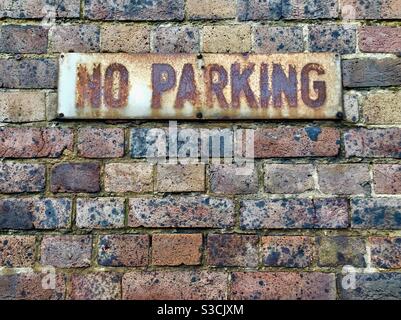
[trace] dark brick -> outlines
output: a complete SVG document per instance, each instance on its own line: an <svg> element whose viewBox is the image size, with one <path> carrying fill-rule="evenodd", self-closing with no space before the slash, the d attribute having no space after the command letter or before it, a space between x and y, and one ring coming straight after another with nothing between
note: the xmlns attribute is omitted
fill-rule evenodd
<svg viewBox="0 0 401 320"><path fill-rule="evenodd" d="M258 26L253 29L254 35L254 51L257 53L275 53L298 52L303 52L304 48L303 35L303 31L301 27L282 27L262 26Z"/></svg>
<svg viewBox="0 0 401 320"><path fill-rule="evenodd" d="M200 51L200 38L199 29L195 27L189 26L181 26L179 27L159 27L153 31L153 51L157 53L196 53Z"/></svg>
<svg viewBox="0 0 401 320"><path fill-rule="evenodd" d="M64 52L76 52L83 53L90 52L100 52L100 27L93 25L85 25L81 24L79 25L57 25L52 27L49 32L49 52L55 53Z"/></svg>
<svg viewBox="0 0 401 320"><path fill-rule="evenodd" d="M21 53L42 54L47 52L48 33L48 29L44 28L40 26L27 26L9 25L5 25L0 28L0 52L5 53Z"/></svg>
<svg viewBox="0 0 401 320"><path fill-rule="evenodd" d="M240 21L257 20L278 20L283 17L282 6L282 0L263 1L257 0L238 0L238 18Z"/></svg>
<svg viewBox="0 0 401 320"><path fill-rule="evenodd" d="M14 193L33 192L37 192L44 191L45 187L45 166L38 164L14 163L8 162L0 163L0 193Z"/></svg>
<svg viewBox="0 0 401 320"><path fill-rule="evenodd" d="M321 25L314 26L309 26L309 47L312 52L335 52L341 54L348 54L355 53L356 49L356 27L354 26Z"/></svg>

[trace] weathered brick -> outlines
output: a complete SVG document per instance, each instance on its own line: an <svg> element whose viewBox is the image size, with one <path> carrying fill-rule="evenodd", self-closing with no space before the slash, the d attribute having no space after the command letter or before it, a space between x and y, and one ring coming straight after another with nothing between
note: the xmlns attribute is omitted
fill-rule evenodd
<svg viewBox="0 0 401 320"><path fill-rule="evenodd" d="M341 0L341 11L343 19L353 20L356 19L397 19L401 18L401 7L400 3L396 0L370 0L366 2L357 0Z"/></svg>
<svg viewBox="0 0 401 320"><path fill-rule="evenodd" d="M172 27L174 26L164 27L157 27L153 32L153 51L157 53L196 53L200 51L200 40L199 29L195 27L190 26L186 26Z"/></svg>
<svg viewBox="0 0 401 320"><path fill-rule="evenodd" d="M33 267L35 260L35 236L26 236L6 235L2 235L0 238L0 266L11 267Z"/></svg>
<svg viewBox="0 0 401 320"><path fill-rule="evenodd" d="M202 234L154 234L152 237L152 264L155 265L177 266L182 265L199 265L201 260L202 240Z"/></svg>
<svg viewBox="0 0 401 320"><path fill-rule="evenodd" d="M312 52L335 52L341 54L348 54L355 53L356 49L356 27L354 26L323 25L318 25L314 26L309 26L309 47Z"/></svg>
<svg viewBox="0 0 401 320"><path fill-rule="evenodd" d="M7 158L37 158L48 157L53 158L60 157L65 150L72 151L73 149L73 134L72 130L63 128L21 128L4 127L0 129L0 157Z"/></svg>
<svg viewBox="0 0 401 320"><path fill-rule="evenodd" d="M164 128L135 128L131 130L131 158L153 158L162 157L166 158L168 150L167 139L168 139L167 132Z"/></svg>
<svg viewBox="0 0 401 320"><path fill-rule="evenodd" d="M44 236L41 245L41 263L44 267L48 265L59 268L73 268L86 267L90 266L91 261L92 241L91 236L85 236L76 235L72 236Z"/></svg>
<svg viewBox="0 0 401 320"><path fill-rule="evenodd" d="M345 275L348 278L339 277L338 281L339 283L338 287L340 291L340 298L347 300L401 300L401 294L400 290L401 284L401 273L366 273L362 274L355 274L354 276L356 286L355 289L349 288L346 285L345 289L341 284L343 281L345 284L350 275Z"/></svg>
<svg viewBox="0 0 401 320"><path fill-rule="evenodd" d="M301 228L305 229L322 228L332 229L339 228L345 228L349 225L348 212L348 203L346 199L332 199L284 199L262 200L244 200L240 202L240 224L242 229L284 229Z"/></svg>
<svg viewBox="0 0 401 320"><path fill-rule="evenodd" d="M124 198L97 198L93 199L79 198L77 200L77 210L76 223L78 228L92 228L99 229L120 228L124 227L124 219L125 215L124 202Z"/></svg>
<svg viewBox="0 0 401 320"><path fill-rule="evenodd" d="M324 193L331 194L347 195L348 194L369 194L371 189L370 182L370 174L368 164L329 164L327 165L323 164L317 166L320 191Z"/></svg>
<svg viewBox="0 0 401 320"><path fill-rule="evenodd" d="M330 273L304 272L306 273L286 272L235 272L232 277L231 299L240 300L334 300L336 297L336 292L335 275Z"/></svg>
<svg viewBox="0 0 401 320"><path fill-rule="evenodd" d="M54 16L60 18L79 18L80 14L80 0L57 0L57 2L45 0L3 0L0 4L0 18L9 18L24 19L49 17Z"/></svg>
<svg viewBox="0 0 401 320"><path fill-rule="evenodd" d="M363 116L364 119L367 124L397 124L401 123L401 91L379 91L375 92L369 92L364 100L362 104Z"/></svg>
<svg viewBox="0 0 401 320"><path fill-rule="evenodd" d="M29 26L9 25L5 25L0 28L0 52L5 53L23 53L42 54L47 52L48 33L48 29L44 28L40 26Z"/></svg>
<svg viewBox="0 0 401 320"><path fill-rule="evenodd" d="M62 25L52 26L49 31L49 52L55 53L64 52L78 52L82 53L87 52L100 52L100 30L98 26L92 25L87 25L81 24L79 25Z"/></svg>
<svg viewBox="0 0 401 320"><path fill-rule="evenodd" d="M371 87L384 87L401 85L401 58L384 58L380 59L370 58L365 58L359 59L342 60L342 75L344 87L354 88Z"/></svg>
<svg viewBox="0 0 401 320"><path fill-rule="evenodd" d="M52 89L57 87L57 79L58 69L56 60L52 59L42 58L35 59L27 58L22 60L8 59L0 59L0 88L13 88L30 89L28 88L37 89Z"/></svg>
<svg viewBox="0 0 401 320"><path fill-rule="evenodd" d="M51 172L50 188L52 192L96 192L100 191L100 167L98 163L61 163L52 167Z"/></svg>
<svg viewBox="0 0 401 320"><path fill-rule="evenodd" d="M317 237L318 257L318 266L331 267L349 265L356 267L366 267L364 255L366 254L366 247L365 240L359 237L339 236L332 237Z"/></svg>
<svg viewBox="0 0 401 320"><path fill-rule="evenodd" d="M301 193L313 190L314 188L314 182L313 175L314 167L310 164L265 164L264 168L265 174L265 190L269 193L290 194Z"/></svg>
<svg viewBox="0 0 401 320"><path fill-rule="evenodd" d="M254 51L257 53L275 53L298 52L303 52L304 48L303 37L303 31L301 27L280 27L262 26L258 26L253 29L254 39Z"/></svg>
<svg viewBox="0 0 401 320"><path fill-rule="evenodd" d="M270 267L289 267L302 268L310 266L313 260L314 250L314 239L306 236L266 236L262 238L262 259L264 265Z"/></svg>
<svg viewBox="0 0 401 320"><path fill-rule="evenodd" d="M69 299L76 300L116 300L121 298L121 274L108 272L95 272L97 273L83 274L73 274L71 277L71 291L69 295Z"/></svg>
<svg viewBox="0 0 401 320"><path fill-rule="evenodd" d="M116 158L124 156L124 129L118 128L81 128L78 132L78 142L77 146L78 150L78 155L82 157L89 158Z"/></svg>
<svg viewBox="0 0 401 320"><path fill-rule="evenodd" d="M369 238L371 254L371 259L373 266L386 269L393 268L401 268L401 238L397 237L372 237Z"/></svg>
<svg viewBox="0 0 401 320"><path fill-rule="evenodd" d="M400 199L392 198L377 198L373 199L355 199L351 200L352 224L352 228L365 229L401 229L401 203Z"/></svg>
<svg viewBox="0 0 401 320"><path fill-rule="evenodd" d="M350 92L345 92L343 96L343 104L345 116L345 120L349 122L355 123L359 121L360 118L359 111L361 97L361 93L352 91Z"/></svg>
<svg viewBox="0 0 401 320"><path fill-rule="evenodd" d="M384 157L401 158L401 128L377 128L373 129L359 128L350 129L344 133L345 157L367 157L369 158Z"/></svg>
<svg viewBox="0 0 401 320"><path fill-rule="evenodd" d="M277 128L270 128L256 129L254 133L254 153L256 158L285 157L294 157L325 156L329 157L338 155L339 147L340 135L338 130L334 128L306 127L307 128L287 127L279 127Z"/></svg>
<svg viewBox="0 0 401 320"><path fill-rule="evenodd" d="M258 263L258 244L259 240L258 236L254 235L224 234L208 234L207 241L206 263L213 266L217 266L221 267L228 266L257 267Z"/></svg>
<svg viewBox="0 0 401 320"><path fill-rule="evenodd" d="M130 210L128 220L128 225L132 227L137 227L141 226L148 227L159 227L166 228L170 227L187 228L228 228L234 225L234 204L231 200L207 197L170 197L162 199L150 198L138 198L130 199Z"/></svg>
<svg viewBox="0 0 401 320"><path fill-rule="evenodd" d="M256 167L253 163L253 167L233 164L211 164L209 169L210 181L210 192L218 194L243 194L258 193L258 176Z"/></svg>
<svg viewBox="0 0 401 320"><path fill-rule="evenodd" d="M227 274L222 272L202 271L158 271L156 272L129 272L124 275L122 281L123 299L130 300L203 300L207 299L216 300L221 300L225 298L227 287Z"/></svg>
<svg viewBox="0 0 401 320"><path fill-rule="evenodd" d="M148 254L150 243L148 235L125 234L123 235L108 235L100 237L98 253L98 264L103 266L114 267L122 267L145 266L148 264Z"/></svg>
<svg viewBox="0 0 401 320"><path fill-rule="evenodd" d="M101 28L101 52L112 52L141 53L145 53L150 51L150 27L143 25L108 25Z"/></svg>
<svg viewBox="0 0 401 320"><path fill-rule="evenodd" d="M27 122L44 121L46 118L46 102L45 93L37 91L33 92L23 91L12 91L10 92L0 92L0 122Z"/></svg>
<svg viewBox="0 0 401 320"><path fill-rule="evenodd" d="M105 165L105 190L108 192L153 192L153 165L146 163L110 163Z"/></svg>
<svg viewBox="0 0 401 320"><path fill-rule="evenodd" d="M401 165L395 164L375 164L373 168L373 175L374 187L375 193L380 194L401 194Z"/></svg>
<svg viewBox="0 0 401 320"><path fill-rule="evenodd" d="M184 0L161 0L139 1L132 1L128 2L124 1L114 2L116 1L111 2L99 0L85 0L85 17L97 20L128 20L139 21L178 20L183 20L185 12L184 9Z"/></svg>
<svg viewBox="0 0 401 320"><path fill-rule="evenodd" d="M401 28L393 27L368 26L360 28L359 33L359 47L362 52L385 53L401 53Z"/></svg>
<svg viewBox="0 0 401 320"><path fill-rule="evenodd" d="M33 229L59 229L66 228L70 225L71 209L72 207L71 200L63 198L52 199L50 198L41 199L37 198L25 198L21 199L17 198L9 198L0 200L0 229L20 229L24 230Z"/></svg>
<svg viewBox="0 0 401 320"><path fill-rule="evenodd" d="M243 53L251 51L251 30L250 25L233 25L205 26L202 31L203 35L203 51L209 53Z"/></svg>
<svg viewBox="0 0 401 320"><path fill-rule="evenodd" d="M186 192L205 191L205 166L202 164L187 164L183 165L177 164L159 164L157 167L156 186L156 190L160 192Z"/></svg>
<svg viewBox="0 0 401 320"><path fill-rule="evenodd" d="M238 8L237 12L238 14L238 18L240 21L257 20L277 20L281 19L283 15L282 12L282 0L263 1L257 0L238 0Z"/></svg>
<svg viewBox="0 0 401 320"><path fill-rule="evenodd" d="M197 20L208 19L212 20L229 19L236 17L236 1L230 0L188 0L186 4L186 10L188 18L192 20Z"/></svg>
<svg viewBox="0 0 401 320"><path fill-rule="evenodd" d="M18 163L10 162L0 163L0 192L3 193L38 192L44 191L45 187L45 165L35 164Z"/></svg>

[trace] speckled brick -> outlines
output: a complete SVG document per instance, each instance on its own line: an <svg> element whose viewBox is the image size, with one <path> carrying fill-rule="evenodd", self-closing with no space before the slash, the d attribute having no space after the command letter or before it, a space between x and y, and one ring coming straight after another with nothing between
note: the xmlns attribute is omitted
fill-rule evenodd
<svg viewBox="0 0 401 320"><path fill-rule="evenodd" d="M359 0L342 0L340 9L342 14L340 15L345 19L351 20L358 19L401 19L401 4L396 0L370 0L367 2Z"/></svg>
<svg viewBox="0 0 401 320"><path fill-rule="evenodd" d="M123 299L130 300L201 300L207 299L214 300L221 300L225 298L227 289L227 274L222 272L204 271L157 271L155 272L130 272L125 274L122 281Z"/></svg>
<svg viewBox="0 0 401 320"><path fill-rule="evenodd" d="M356 128L347 130L344 135L345 155L347 157L365 157L369 158L384 157L401 158L401 128L376 128L372 129L360 128Z"/></svg>
<svg viewBox="0 0 401 320"><path fill-rule="evenodd" d="M367 124L401 124L401 91L370 91L366 96L362 103L363 118Z"/></svg>
<svg viewBox="0 0 401 320"><path fill-rule="evenodd" d="M311 51L316 52L333 52L341 54L348 54L355 53L356 49L356 27L351 25L346 26L328 25L318 25L314 26L309 26L309 47Z"/></svg>
<svg viewBox="0 0 401 320"><path fill-rule="evenodd" d="M44 157L55 158L59 157L66 151L73 151L73 134L72 130L63 128L26 128L21 127L17 128L8 127L4 127L0 129L0 141L2 142L0 145L0 157L7 158L40 158Z"/></svg>
<svg viewBox="0 0 401 320"><path fill-rule="evenodd" d="M77 144L78 148L78 155L82 157L89 158L116 158L124 156L124 129L118 128L83 128L78 130L78 140Z"/></svg>
<svg viewBox="0 0 401 320"><path fill-rule="evenodd" d="M71 290L68 298L72 300L117 300L121 298L121 281L122 275L117 273L107 272L95 272L97 273L83 274L73 274L71 277Z"/></svg>
<svg viewBox="0 0 401 320"><path fill-rule="evenodd" d="M375 164L373 167L373 173L374 189L376 194L401 194L401 165L395 164Z"/></svg>
<svg viewBox="0 0 401 320"><path fill-rule="evenodd" d="M77 209L76 224L78 228L86 228L103 229L120 228L124 227L125 208L124 207L124 198L97 198L93 199L81 198L77 198Z"/></svg>
<svg viewBox="0 0 401 320"><path fill-rule="evenodd" d="M283 18L290 20L297 19L295 20L306 19L330 19L338 17L338 0L288 0L282 2L282 14Z"/></svg>
<svg viewBox="0 0 401 320"><path fill-rule="evenodd" d="M161 199L153 198L136 198L130 199L129 206L130 208L128 220L129 227L158 227L167 228L171 227L186 228L228 228L234 225L234 205L233 201L226 199L206 197L205 196L199 197L169 197Z"/></svg>
<svg viewBox="0 0 401 320"><path fill-rule="evenodd" d="M101 236L99 240L98 255L98 264L107 267L122 267L145 266L149 263L148 255L150 243L148 235L130 234L125 234L121 235L111 235Z"/></svg>
<svg viewBox="0 0 401 320"><path fill-rule="evenodd" d="M301 228L305 229L322 228L332 229L341 228L345 228L349 225L348 212L348 203L346 199L334 198L332 199L317 199L313 200L307 199L284 199L262 200L244 200L240 201L240 224L242 229L286 229Z"/></svg>
<svg viewBox="0 0 401 320"><path fill-rule="evenodd" d="M229 25L205 26L202 31L203 51L209 53L240 53L249 52L251 49L251 30L250 25Z"/></svg>
<svg viewBox="0 0 401 320"><path fill-rule="evenodd" d="M335 275L331 273L306 272L302 273L292 272L235 272L232 276L231 299L238 300L336 300L336 290Z"/></svg>
<svg viewBox="0 0 401 320"><path fill-rule="evenodd" d="M177 164L160 164L157 166L156 185L156 190L159 192L200 192L205 191L205 165L201 164L187 164L183 165Z"/></svg>
<svg viewBox="0 0 401 320"><path fill-rule="evenodd" d="M35 192L39 192L44 191L45 187L45 166L40 164L15 163L13 162L5 162L0 164L0 193L12 193Z"/></svg>
<svg viewBox="0 0 401 320"><path fill-rule="evenodd" d="M210 191L217 194L249 194L258 192L258 175L255 163L252 167L233 164L211 164L209 169Z"/></svg>
<svg viewBox="0 0 401 320"><path fill-rule="evenodd" d="M101 28L101 52L109 52L116 53L114 52L137 53L146 53L150 51L150 36L151 28L146 25L108 25Z"/></svg>
<svg viewBox="0 0 401 320"><path fill-rule="evenodd" d="M153 158L162 157L166 158L168 150L167 142L168 136L167 130L163 128L135 128L131 130L131 158Z"/></svg>
<svg viewBox="0 0 401 320"><path fill-rule="evenodd" d="M55 53L64 52L76 52L83 53L100 52L100 30L98 26L94 25L87 25L81 24L79 25L59 25L51 27L49 33L49 52Z"/></svg>
<svg viewBox="0 0 401 320"><path fill-rule="evenodd" d="M152 265L168 266L191 265L199 265L201 261L202 249L202 234L153 234L152 239Z"/></svg>
<svg viewBox="0 0 401 320"><path fill-rule="evenodd" d="M269 193L291 194L301 193L314 190L315 185L313 177L314 168L312 164L265 164L264 169L265 173L265 177L264 181L265 185L265 191Z"/></svg>
<svg viewBox="0 0 401 320"><path fill-rule="evenodd" d="M108 192L153 192L153 165L148 163L110 163L105 165L105 190Z"/></svg>
<svg viewBox="0 0 401 320"><path fill-rule="evenodd" d="M351 91L347 91L349 92L344 92L343 97L343 104L345 116L345 120L349 122L354 123L358 122L360 118L360 109L359 111L360 105L361 95L359 92Z"/></svg>
<svg viewBox="0 0 401 320"><path fill-rule="evenodd" d="M353 228L362 229L401 229L401 200L396 198L376 198L374 199L355 199L351 200L352 226Z"/></svg>
<svg viewBox="0 0 401 320"><path fill-rule="evenodd" d="M258 249L259 237L256 235L223 234L208 234L207 240L206 263L213 266L223 267L228 266L256 267L258 263Z"/></svg>
<svg viewBox="0 0 401 320"><path fill-rule="evenodd" d="M59 268L77 268L90 266L91 260L92 244L92 240L91 236L73 235L75 236L44 236L41 245L41 258L40 263L44 266L51 266Z"/></svg>
<svg viewBox="0 0 401 320"><path fill-rule="evenodd" d="M7 122L14 123L27 122L44 121L46 118L46 100L44 92L37 91L33 92L21 91L13 91L11 92L0 92L0 122Z"/></svg>
<svg viewBox="0 0 401 320"><path fill-rule="evenodd" d="M262 26L258 26L253 29L254 39L254 51L257 53L276 53L299 52L303 52L304 48L303 37L303 32L302 28L298 27L282 27Z"/></svg>
<svg viewBox="0 0 401 320"><path fill-rule="evenodd" d="M6 235L0 235L0 266L9 267L33 267L35 260L35 236L28 236Z"/></svg>
<svg viewBox="0 0 401 320"><path fill-rule="evenodd" d="M258 20L277 20L281 18L283 14L282 9L282 0L261 1L259 0L238 0L238 8L237 12L239 21Z"/></svg>
<svg viewBox="0 0 401 320"><path fill-rule="evenodd" d="M367 26L359 29L359 47L362 52L383 53L401 53L401 28L393 27Z"/></svg>
<svg viewBox="0 0 401 320"><path fill-rule="evenodd" d="M188 18L192 20L210 20L231 19L236 16L236 2L232 0L188 0L186 3L186 10Z"/></svg>
<svg viewBox="0 0 401 320"><path fill-rule="evenodd" d="M401 237L369 237L370 249L371 261L373 266L378 268L391 269L401 268Z"/></svg>
<svg viewBox="0 0 401 320"><path fill-rule="evenodd" d="M27 19L38 18L42 18L49 14L49 12L54 12L55 16L59 18L79 18L80 14L80 0L57 0L57 5L54 5L54 1L44 0L3 0L0 4L0 17L3 18Z"/></svg>
<svg viewBox="0 0 401 320"><path fill-rule="evenodd" d="M60 163L52 167L51 174L50 187L52 192L96 192L100 191L100 167L98 163Z"/></svg>
<svg viewBox="0 0 401 320"><path fill-rule="evenodd" d="M40 26L33 26L5 25L0 28L0 53L14 53L37 54L42 54L47 52L48 33L48 29L44 28Z"/></svg>
<svg viewBox="0 0 401 320"><path fill-rule="evenodd" d="M262 260L264 265L270 267L279 267L302 268L310 266L313 260L314 252L314 238L305 236L264 236L262 239Z"/></svg>
<svg viewBox="0 0 401 320"><path fill-rule="evenodd" d="M196 53L200 51L200 36L198 27L186 26L181 26L177 27L173 26L166 27L162 26L155 29L152 36L153 42L153 47L152 51L159 53Z"/></svg>

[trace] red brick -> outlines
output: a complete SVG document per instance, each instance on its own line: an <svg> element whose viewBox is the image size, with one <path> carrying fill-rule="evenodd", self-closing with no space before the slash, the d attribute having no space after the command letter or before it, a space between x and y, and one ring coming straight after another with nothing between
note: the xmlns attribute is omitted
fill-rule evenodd
<svg viewBox="0 0 401 320"><path fill-rule="evenodd" d="M55 17L62 18L66 17L73 18L79 18L80 12L80 0L57 0L56 4L49 4L49 0L2 0L0 7L0 17L3 18L29 19L34 18L42 18L48 15L53 12Z"/></svg>
<svg viewBox="0 0 401 320"><path fill-rule="evenodd" d="M0 141L2 142L0 145L0 157L7 158L33 158L48 157L53 158L60 157L65 150L72 151L73 147L73 135L72 130L61 128L17 128L5 127L0 129Z"/></svg>
<svg viewBox="0 0 401 320"><path fill-rule="evenodd" d="M397 19L401 18L401 6L398 0L371 0L367 3L357 0L341 0L341 7L342 17L349 20L360 19Z"/></svg>
<svg viewBox="0 0 401 320"><path fill-rule="evenodd" d="M374 187L375 193L380 194L401 194L401 165L395 164L375 164L373 167L373 175Z"/></svg>
<svg viewBox="0 0 401 320"><path fill-rule="evenodd" d="M201 260L202 238L202 234L154 234L152 237L152 265L166 265L170 266L189 265L199 265Z"/></svg>
<svg viewBox="0 0 401 320"><path fill-rule="evenodd" d="M148 235L125 234L123 235L108 235L100 237L98 253L98 264L103 266L116 267L122 267L145 266L148 264L148 254L150 243Z"/></svg>
<svg viewBox="0 0 401 320"><path fill-rule="evenodd" d="M200 51L200 38L199 29L195 27L189 26L169 27L159 27L153 31L153 51L157 53L196 53Z"/></svg>
<svg viewBox="0 0 401 320"><path fill-rule="evenodd" d="M69 299L76 300L116 300L121 298L121 274L116 273L104 272L95 272L97 273L83 274L73 274L71 277L71 291L69 295Z"/></svg>
<svg viewBox="0 0 401 320"><path fill-rule="evenodd" d="M396 269L401 268L401 237L372 237L369 238L371 254L371 260L374 267L388 269Z"/></svg>
<svg viewBox="0 0 401 320"><path fill-rule="evenodd" d="M46 97L44 92L38 91L33 92L23 91L8 91L4 92L0 92L0 122L8 122L13 123L43 121L46 119Z"/></svg>
<svg viewBox="0 0 401 320"><path fill-rule="evenodd" d="M301 27L282 27L262 26L258 26L253 29L254 39L254 49L256 53L275 53L298 52L303 52L304 50L303 31Z"/></svg>
<svg viewBox="0 0 401 320"><path fill-rule="evenodd" d="M41 263L44 267L48 265L59 268L71 268L88 267L91 263L92 241L91 236L83 236L76 235L72 236L44 236L41 245Z"/></svg>
<svg viewBox="0 0 401 320"><path fill-rule="evenodd" d="M217 165L211 164L209 169L210 181L210 192L218 194L243 194L258 193L258 176L256 166L257 165L253 164L253 168L245 166L241 166L230 164L219 164Z"/></svg>
<svg viewBox="0 0 401 320"><path fill-rule="evenodd" d="M341 54L348 54L355 53L357 44L356 27L351 25L344 26L332 25L315 25L309 27L309 47L312 52L335 52Z"/></svg>
<svg viewBox="0 0 401 320"><path fill-rule="evenodd" d="M236 14L236 2L232 0L187 0L186 7L187 16L191 20L204 20L208 19L213 20L228 19L235 18Z"/></svg>
<svg viewBox="0 0 401 320"><path fill-rule="evenodd" d="M359 33L359 47L362 52L385 53L397 53L401 52L401 28L393 27L368 26L360 28Z"/></svg>
<svg viewBox="0 0 401 320"><path fill-rule="evenodd" d="M110 163L105 165L105 190L108 192L153 192L153 165L146 163Z"/></svg>
<svg viewBox="0 0 401 320"><path fill-rule="evenodd" d="M58 25L50 27L49 36L49 52L55 53L64 52L77 52L81 53L90 52L100 52L100 30L98 26L92 25L87 25L81 24L79 25Z"/></svg>
<svg viewBox="0 0 401 320"><path fill-rule="evenodd" d="M83 128L78 130L78 155L82 157L89 158L116 158L124 156L124 129L116 128Z"/></svg>
<svg viewBox="0 0 401 320"><path fill-rule="evenodd" d="M220 267L231 266L252 267L256 267L258 263L258 244L259 240L258 236L254 235L224 234L209 234L207 238L207 264Z"/></svg>
<svg viewBox="0 0 401 320"><path fill-rule="evenodd" d="M35 260L35 236L28 236L6 235L0 235L0 266L11 267L33 267Z"/></svg>
<svg viewBox="0 0 401 320"><path fill-rule="evenodd" d="M145 25L106 25L101 30L101 52L112 52L141 53L146 53L150 51L150 36L151 30L149 26Z"/></svg>
<svg viewBox="0 0 401 320"><path fill-rule="evenodd" d="M45 187L45 165L35 164L17 163L11 162L7 162L3 163L0 163L0 193L12 193L33 192L37 192L44 191Z"/></svg>
<svg viewBox="0 0 401 320"><path fill-rule="evenodd" d="M41 54L47 52L48 30L40 26L27 26L9 25L5 25L0 28L0 52L5 53L22 53Z"/></svg>
<svg viewBox="0 0 401 320"><path fill-rule="evenodd" d="M227 274L222 272L202 271L159 271L155 272L130 272L125 274L122 281L123 299L130 300L221 300L226 297L227 285Z"/></svg>
<svg viewBox="0 0 401 320"><path fill-rule="evenodd" d="M331 273L303 272L305 273L287 272L235 272L232 276L231 298L237 300L332 300L336 299L336 290L335 275Z"/></svg>

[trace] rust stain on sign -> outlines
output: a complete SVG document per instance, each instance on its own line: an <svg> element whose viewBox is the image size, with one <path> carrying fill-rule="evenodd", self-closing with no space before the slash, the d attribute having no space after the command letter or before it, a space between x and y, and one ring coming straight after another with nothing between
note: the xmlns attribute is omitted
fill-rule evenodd
<svg viewBox="0 0 401 320"><path fill-rule="evenodd" d="M58 112L66 118L77 119L261 119L335 119L342 110L342 92L340 58L332 53L298 54L248 55L232 54L206 54L202 56L186 54L165 55L153 54L71 54L62 54L60 59L59 96Z"/></svg>

